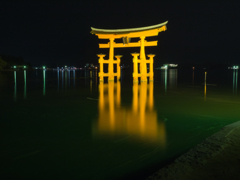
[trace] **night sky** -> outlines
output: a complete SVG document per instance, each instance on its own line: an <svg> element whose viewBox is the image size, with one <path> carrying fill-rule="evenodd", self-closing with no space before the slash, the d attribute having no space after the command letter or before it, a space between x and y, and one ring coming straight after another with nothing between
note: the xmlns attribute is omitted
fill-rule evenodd
<svg viewBox="0 0 240 180"><path fill-rule="evenodd" d="M52 65L56 66L63 64L70 66L83 66L86 62L96 64L98 63L97 53L108 53L107 49L98 49L98 43L107 41L100 40L94 35L90 33L90 27L110 29L142 27L153 25L168 21L167 27L167 31L159 33L158 37L149 38L149 40L158 40L158 47L146 47L146 53L152 53L156 54L155 63L183 63L187 62L200 63L239 63L240 54L239 51L239 44L240 2L236 1L217 1L219 2L195 1L170 2L162 1L113 1L62 1L54 2L23 1L15 2L11 1L1 2L0 9L0 54L5 54L19 57L23 57L25 61L30 62L33 66ZM139 48L124 48L120 49L116 49L115 54L123 54L122 63L128 64L132 64L131 52L139 52Z"/></svg>

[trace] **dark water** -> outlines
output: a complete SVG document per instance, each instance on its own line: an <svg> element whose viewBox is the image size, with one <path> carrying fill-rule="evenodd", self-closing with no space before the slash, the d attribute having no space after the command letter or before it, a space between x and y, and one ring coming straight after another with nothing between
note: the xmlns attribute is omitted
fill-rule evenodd
<svg viewBox="0 0 240 180"><path fill-rule="evenodd" d="M96 73L93 72L90 79L90 72L82 70L70 71L58 71L48 70L24 71L24 70L4 72L0 74L0 93L1 103L0 128L1 137L0 160L1 164L0 179L128 179L132 178L143 179L174 158L180 155L226 125L240 120L240 99L238 87L238 70L209 70L205 76L205 71L200 71L169 69L171 70L155 70L155 82L133 84L130 71L124 71L122 81L102 84L97 81Z"/></svg>

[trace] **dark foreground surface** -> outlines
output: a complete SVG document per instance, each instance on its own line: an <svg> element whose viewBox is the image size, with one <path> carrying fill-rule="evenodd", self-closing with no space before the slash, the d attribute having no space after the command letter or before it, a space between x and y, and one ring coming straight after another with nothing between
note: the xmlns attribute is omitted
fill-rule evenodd
<svg viewBox="0 0 240 180"><path fill-rule="evenodd" d="M224 127L220 131L209 137L186 153L179 157L174 162L163 168L148 178L148 180L152 180L157 179L166 180L170 179L187 180L218 179L216 180L223 179L221 180L230 179L235 180L239 179L240 171L240 130L240 121L237 122Z"/></svg>

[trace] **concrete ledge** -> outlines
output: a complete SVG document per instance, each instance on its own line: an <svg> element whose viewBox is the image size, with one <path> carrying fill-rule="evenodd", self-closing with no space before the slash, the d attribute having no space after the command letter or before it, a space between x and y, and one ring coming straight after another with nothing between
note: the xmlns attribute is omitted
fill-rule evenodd
<svg viewBox="0 0 240 180"><path fill-rule="evenodd" d="M208 179L219 179L229 178L226 172L227 169L236 169L236 171L230 173L233 175L237 175L231 178L239 178L240 173L238 168L235 166L238 162L240 167L240 150L240 121L233 123L228 125L224 127L218 132L207 138L201 143L196 146L178 158L172 163L161 169L147 179L159 179L163 180L170 179L199 179L203 178ZM216 169L210 167L211 171L205 168L214 166L217 165ZM231 160L231 164L234 164L234 167L229 167L233 165L228 164ZM225 172L226 176L222 175L221 172ZM197 178L195 174L199 174Z"/></svg>

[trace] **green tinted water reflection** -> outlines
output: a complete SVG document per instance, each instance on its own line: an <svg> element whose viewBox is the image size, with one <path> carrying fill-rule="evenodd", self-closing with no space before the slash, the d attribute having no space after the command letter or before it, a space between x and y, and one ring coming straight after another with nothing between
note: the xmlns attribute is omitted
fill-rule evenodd
<svg viewBox="0 0 240 180"><path fill-rule="evenodd" d="M5 73L5 77L8 81L1 81L1 142L0 158L3 165L0 172L1 179L7 178L28 179L115 179L119 177L125 178L139 175L138 179L143 179L154 171L168 160L179 155L192 147L227 124L240 120L239 110L240 106L240 99L237 88L237 71L226 71L226 78L219 81L215 79L216 73L208 72L205 80L204 72L190 71L186 73L179 70L169 70L155 71L155 83L147 83L134 84L130 81L123 80L117 83L99 84L94 74L92 79L88 71L14 71Z"/></svg>
<svg viewBox="0 0 240 180"><path fill-rule="evenodd" d="M26 97L27 85L26 74L26 70L24 70L24 99L26 99Z"/></svg>
<svg viewBox="0 0 240 180"><path fill-rule="evenodd" d="M233 93L237 93L237 89L238 77L238 69L234 69L233 72Z"/></svg>
<svg viewBox="0 0 240 180"><path fill-rule="evenodd" d="M43 96L45 96L46 90L46 70L44 68L43 73Z"/></svg>
<svg viewBox="0 0 240 180"><path fill-rule="evenodd" d="M17 95L16 97L17 93L17 82L16 75L16 71L14 71L14 99L16 102Z"/></svg>

